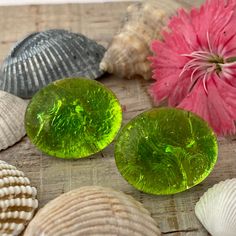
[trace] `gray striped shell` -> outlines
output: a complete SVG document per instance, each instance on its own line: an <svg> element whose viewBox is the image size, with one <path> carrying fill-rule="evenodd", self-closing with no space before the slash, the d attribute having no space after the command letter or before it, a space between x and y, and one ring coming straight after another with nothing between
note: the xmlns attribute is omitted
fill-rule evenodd
<svg viewBox="0 0 236 236"><path fill-rule="evenodd" d="M0 150L2 150L8 148L8 147L13 145L21 139L26 134L24 126L24 117L27 105L27 102L13 95L3 91L0 91Z"/></svg>
<svg viewBox="0 0 236 236"><path fill-rule="evenodd" d="M30 180L24 176L24 173L18 170L14 166L10 165L3 161L0 161L0 236L16 236L20 234L24 229L33 216L35 211L38 206L38 202L36 198L37 192L35 188L30 186Z"/></svg>
<svg viewBox="0 0 236 236"><path fill-rule="evenodd" d="M93 41L82 35L69 32L64 30L56 29L31 34L21 41L17 43L3 63L0 73L0 89L24 98L30 98L40 89L53 81L67 77L87 77L91 79L95 79L101 76L103 73L99 68L99 64L105 52L105 48Z"/></svg>
<svg viewBox="0 0 236 236"><path fill-rule="evenodd" d="M46 236L91 236L100 235L113 236L117 235L128 236L159 236L161 234L154 221L147 210L138 202L131 197L123 193L112 190L112 189L95 186L90 186L77 189L62 195L50 202L36 214L35 218L30 223L25 232L24 236L37 236L41 235Z"/></svg>

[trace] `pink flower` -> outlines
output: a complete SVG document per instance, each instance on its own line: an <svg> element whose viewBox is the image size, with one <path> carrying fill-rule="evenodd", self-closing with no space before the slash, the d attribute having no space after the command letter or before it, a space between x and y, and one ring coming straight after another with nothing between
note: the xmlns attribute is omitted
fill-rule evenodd
<svg viewBox="0 0 236 236"><path fill-rule="evenodd" d="M209 0L199 9L192 9L189 14L183 10L179 10L178 15L172 18L169 23L169 32L163 32L163 42L155 40L152 44L152 49L155 55L151 58L153 70L153 77L156 81L150 88L150 92L156 102L158 103L167 98L169 106L176 106L194 112L210 123L217 134L221 135L232 134L236 133L235 123L236 117L236 0Z"/></svg>

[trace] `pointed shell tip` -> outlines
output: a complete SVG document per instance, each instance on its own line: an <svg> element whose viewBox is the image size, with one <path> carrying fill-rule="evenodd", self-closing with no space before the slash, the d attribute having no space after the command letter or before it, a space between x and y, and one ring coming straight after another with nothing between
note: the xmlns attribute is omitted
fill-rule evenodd
<svg viewBox="0 0 236 236"><path fill-rule="evenodd" d="M103 71L107 71L108 69L108 64L107 63L102 61L100 64L100 69Z"/></svg>

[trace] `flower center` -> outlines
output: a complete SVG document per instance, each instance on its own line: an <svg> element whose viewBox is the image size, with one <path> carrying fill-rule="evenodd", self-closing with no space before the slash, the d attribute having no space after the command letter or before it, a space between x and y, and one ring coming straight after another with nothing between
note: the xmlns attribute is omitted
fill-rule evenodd
<svg viewBox="0 0 236 236"><path fill-rule="evenodd" d="M225 63L224 58L207 51L195 51L190 54L183 54L182 56L188 57L190 60L186 63L181 72L179 76L180 77L182 77L186 72L191 71L192 71L191 75L191 79L192 85L190 90L192 90L193 86L195 85L199 78L203 78L203 85L206 92L207 93L206 81L210 74L215 73L219 75L222 71L222 65Z"/></svg>

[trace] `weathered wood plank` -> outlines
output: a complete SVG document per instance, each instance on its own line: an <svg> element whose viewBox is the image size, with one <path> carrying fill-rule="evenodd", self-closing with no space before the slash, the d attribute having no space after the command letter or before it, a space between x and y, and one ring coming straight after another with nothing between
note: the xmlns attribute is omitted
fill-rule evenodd
<svg viewBox="0 0 236 236"><path fill-rule="evenodd" d="M207 233L200 224L196 218L194 212L194 206L198 199L209 187L218 182L225 179L235 177L236 173L236 162L234 161L236 150L236 145L234 141L223 139L219 140L219 160L213 172L204 182L188 191L172 196L154 196L142 193L136 190L125 181L120 175L115 165L113 152L114 144L111 145L102 152L87 159L72 161L62 160L46 156L37 151L26 136L22 141L10 148L0 153L0 159L4 160L24 171L38 189L39 195L40 206L45 205L48 201L65 192L78 187L88 185L99 185L112 187L130 194L143 203L158 223L164 235L185 236L205 236ZM34 31L52 28L63 28L82 33L96 40L106 46L108 45L119 26L128 3L120 3L69 5L6 7L0 7L0 25L1 29L0 40L0 62L6 56L12 44L26 34ZM101 80L104 84L112 89L118 97L121 103L125 107L124 116L124 123L143 111L152 107L152 103L147 93L146 88L150 82L139 80L126 80L117 78L113 76L108 76ZM182 1L178 0L180 2L184 2L184 7L193 2L189 0ZM204 0L198 0L193 3L198 5Z"/></svg>

